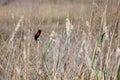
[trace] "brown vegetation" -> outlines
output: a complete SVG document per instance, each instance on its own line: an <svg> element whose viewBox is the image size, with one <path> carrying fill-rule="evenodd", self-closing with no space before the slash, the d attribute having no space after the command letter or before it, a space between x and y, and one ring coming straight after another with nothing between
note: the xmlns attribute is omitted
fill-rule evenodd
<svg viewBox="0 0 120 80"><path fill-rule="evenodd" d="M13 2L8 5L1 5L0 8L0 65L0 79L5 80L47 80L51 79L54 80L99 80L116 80L119 72L120 58L120 4L120 0L115 0L115 3L111 0L106 1L106 0L92 0L89 2L84 2L84 0L80 0L80 2L77 2L78 0L64 3L59 1L54 3L47 2L41 3L32 2L26 3L19 3L19 0L17 2ZM66 32L66 25L65 25L67 16L69 18L73 28L72 32L68 38ZM38 29L42 29L42 33L37 43L34 39L34 35ZM51 41L50 35L53 30L56 34L53 38L52 36L53 41ZM53 2L56 0L52 0ZM98 2L101 1L101 3ZM42 58L45 57L45 59Z"/></svg>

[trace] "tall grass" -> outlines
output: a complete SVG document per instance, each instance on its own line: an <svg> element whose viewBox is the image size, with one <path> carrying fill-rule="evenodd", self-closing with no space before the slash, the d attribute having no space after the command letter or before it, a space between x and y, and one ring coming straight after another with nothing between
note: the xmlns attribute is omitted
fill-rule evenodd
<svg viewBox="0 0 120 80"><path fill-rule="evenodd" d="M110 0L104 1L100 5L95 0L91 3L85 4L66 4L68 5L62 4L52 4L52 5L48 3L39 5L35 3L32 6L32 10L27 7L17 5L19 4L14 5L16 6L10 5L4 7L0 7L1 11L0 16L0 54L0 79L3 80L119 80L120 58L119 59L120 53L120 41L119 37L120 27L120 19L119 21L120 13L119 9L120 5L120 1L118 1L118 4L114 5ZM38 42L37 43L34 39L35 33L39 28L43 30ZM55 31L54 35L50 36L52 31ZM69 18L69 23L66 22L66 18ZM68 24L68 30L66 27L66 23ZM12 17L10 16L12 11ZM20 16L24 14L24 17ZM72 25L72 28L69 27ZM11 8L11 10L8 9Z"/></svg>

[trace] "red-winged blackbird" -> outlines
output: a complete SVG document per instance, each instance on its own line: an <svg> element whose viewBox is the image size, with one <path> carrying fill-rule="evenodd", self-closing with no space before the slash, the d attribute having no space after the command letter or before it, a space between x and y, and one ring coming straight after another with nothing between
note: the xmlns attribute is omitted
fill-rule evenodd
<svg viewBox="0 0 120 80"><path fill-rule="evenodd" d="M34 38L37 42L38 37L41 35L42 30L39 29L37 33L35 34Z"/></svg>

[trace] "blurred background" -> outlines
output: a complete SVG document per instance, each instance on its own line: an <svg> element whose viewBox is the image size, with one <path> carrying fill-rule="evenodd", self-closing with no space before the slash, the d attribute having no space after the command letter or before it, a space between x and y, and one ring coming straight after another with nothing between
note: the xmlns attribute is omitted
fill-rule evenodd
<svg viewBox="0 0 120 80"><path fill-rule="evenodd" d="M0 0L0 80L99 80L120 80L120 0ZM55 31L56 35L45 56L46 58L45 62L41 62L43 61L42 57L49 43L51 31ZM66 18L68 18L73 28L71 32L70 37L67 37L66 24ZM35 42L34 37L38 29L42 29L42 34L37 42ZM45 66L47 63L47 67Z"/></svg>

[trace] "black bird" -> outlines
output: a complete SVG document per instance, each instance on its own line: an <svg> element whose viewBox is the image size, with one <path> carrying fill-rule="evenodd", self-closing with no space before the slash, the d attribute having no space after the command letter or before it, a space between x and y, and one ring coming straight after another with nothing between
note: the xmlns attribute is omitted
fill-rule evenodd
<svg viewBox="0 0 120 80"><path fill-rule="evenodd" d="M39 29L37 33L35 34L34 38L37 42L38 37L41 35L42 30Z"/></svg>

